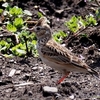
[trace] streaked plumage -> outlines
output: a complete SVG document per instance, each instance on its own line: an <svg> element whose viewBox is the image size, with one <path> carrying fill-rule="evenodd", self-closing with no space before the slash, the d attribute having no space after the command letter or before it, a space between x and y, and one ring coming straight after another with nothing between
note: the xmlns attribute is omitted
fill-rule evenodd
<svg viewBox="0 0 100 100"><path fill-rule="evenodd" d="M74 55L72 52L65 47L53 40L51 31L49 26L47 25L45 20L46 20L45 18L41 18L38 22L36 26L32 29L30 30L33 31L36 33L37 41L38 39L37 45L37 49L40 56L43 62L49 66L58 70L64 74L66 75L67 74L68 76L68 73L72 72L76 72L74 71L78 72L89 73L97 77L99 77L98 73L87 65L84 61L83 63L83 60Z"/></svg>

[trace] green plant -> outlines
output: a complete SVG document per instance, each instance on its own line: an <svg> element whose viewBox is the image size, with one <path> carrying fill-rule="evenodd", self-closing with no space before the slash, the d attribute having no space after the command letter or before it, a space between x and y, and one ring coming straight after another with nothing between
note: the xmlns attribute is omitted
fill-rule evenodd
<svg viewBox="0 0 100 100"><path fill-rule="evenodd" d="M67 22L65 22L65 24L71 31L75 33L76 32L79 30L79 25L77 24L79 20L78 19L76 16L74 16Z"/></svg>
<svg viewBox="0 0 100 100"><path fill-rule="evenodd" d="M7 25L7 30L11 32L16 32L17 30L17 28L13 25L10 23L8 24Z"/></svg>
<svg viewBox="0 0 100 100"><path fill-rule="evenodd" d="M60 30L60 31L54 33L53 36L54 40L60 43L63 41L61 40L67 36L67 34L66 33Z"/></svg>
<svg viewBox="0 0 100 100"><path fill-rule="evenodd" d="M69 29L71 32L75 33L80 29L83 27L84 27L84 28L88 26L92 26L97 25L97 22L95 18L93 17L95 16L89 15L90 16L86 16L84 20L81 16L75 17L77 16L73 16L68 22L65 22L65 24Z"/></svg>
<svg viewBox="0 0 100 100"><path fill-rule="evenodd" d="M96 18L99 19L100 17L100 8L96 10Z"/></svg>
<svg viewBox="0 0 100 100"><path fill-rule="evenodd" d="M15 16L22 15L23 13L22 9L17 7L18 6L14 6L14 7L9 9L9 14L12 14L10 15Z"/></svg>
<svg viewBox="0 0 100 100"><path fill-rule="evenodd" d="M38 57L38 53L36 47L37 40L36 42L36 40L32 40L32 42L28 42L28 46L29 50L34 56L34 57Z"/></svg>
<svg viewBox="0 0 100 100"><path fill-rule="evenodd" d="M36 48L36 35L34 33L30 34L28 34L30 33L26 31L22 31L19 35L21 43L25 43L26 45L25 44L26 48L26 51L28 55L31 55L32 54L36 57L38 54Z"/></svg>
<svg viewBox="0 0 100 100"><path fill-rule="evenodd" d="M24 23L23 19L21 18L15 18L13 24L14 25L18 28L22 27Z"/></svg>
<svg viewBox="0 0 100 100"><path fill-rule="evenodd" d="M40 12L37 13L37 14L39 18L44 16L43 15L41 12Z"/></svg>
<svg viewBox="0 0 100 100"><path fill-rule="evenodd" d="M0 15L3 11L3 9L0 9Z"/></svg>
<svg viewBox="0 0 100 100"><path fill-rule="evenodd" d="M13 55L18 56L25 56L26 55L26 51L25 42L24 44L20 43L19 44L11 48L10 51L11 51Z"/></svg>
<svg viewBox="0 0 100 100"><path fill-rule="evenodd" d="M92 25L93 26L97 25L97 22L95 18L91 15L92 16L86 16L86 19L87 25Z"/></svg>
<svg viewBox="0 0 100 100"><path fill-rule="evenodd" d="M15 18L12 24L11 22L7 24L7 30L11 32L16 32L17 30L18 29L22 27L24 23L23 19L21 18Z"/></svg>
<svg viewBox="0 0 100 100"><path fill-rule="evenodd" d="M10 44L3 40L1 40L0 43L0 51L3 53L7 53L7 52L9 49L10 48Z"/></svg>
<svg viewBox="0 0 100 100"><path fill-rule="evenodd" d="M13 32L18 32L16 31L20 32L20 30L27 28L27 24L25 23L30 17L31 19L32 13L31 15L30 11L26 10L21 10L23 9L16 6L12 7L7 3L7 2L1 5L6 8L2 11L2 10L0 11L4 13L2 15L6 18L4 19L4 23L6 26L8 31Z"/></svg>
<svg viewBox="0 0 100 100"><path fill-rule="evenodd" d="M31 18L32 14L31 15L30 11L26 10L22 10L22 9L16 6L12 7L7 3L5 3L4 2L3 7L5 7L5 9L0 9L0 13L2 13L5 18L4 20L4 24L5 24L8 31L12 32L18 36L19 37L17 37L20 42L18 43L20 44L13 44L12 40L7 38L6 40L1 40L0 43L1 43L0 46L0 51L7 55L8 56L12 54L15 56L25 56L29 54L29 55L33 54L35 57L39 55L38 54L36 48L36 38L35 34L30 34L29 32L25 31L27 27L27 23L25 23L27 19Z"/></svg>

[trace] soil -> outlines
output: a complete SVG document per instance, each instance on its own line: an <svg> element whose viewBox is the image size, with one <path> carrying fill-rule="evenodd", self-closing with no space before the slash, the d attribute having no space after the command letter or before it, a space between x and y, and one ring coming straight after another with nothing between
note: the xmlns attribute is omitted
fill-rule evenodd
<svg viewBox="0 0 100 100"><path fill-rule="evenodd" d="M39 58L30 57L24 58L17 57L11 58L6 58L1 55L0 58L0 100L100 100L100 80L99 80L92 76L88 74L78 73L73 73L68 76L62 83L58 85L56 84L57 80L62 77L62 74L49 67L42 63L41 59ZM38 20L37 12L40 11L50 20L50 25L52 29L53 33L54 31L63 30L64 32L68 32L67 28L64 24L64 22L68 20L74 15L78 16L81 15L84 19L85 15L87 15L91 14L95 14L94 9L98 8L98 6L95 1L93 2L88 2L88 0L85 3L84 0L32 0L14 0L14 2L10 4L12 5L16 5L22 8L22 9L26 9L31 11L33 15L33 20ZM100 23L98 19L98 25L94 27L89 27L78 34L77 36L73 35L73 34L63 40L63 43L65 43L67 48L69 48L76 55L83 59L87 64L93 68L100 74ZM44 86L58 87L58 92L56 93L46 93L42 90ZM88 33L87 37L82 36L83 33Z"/></svg>

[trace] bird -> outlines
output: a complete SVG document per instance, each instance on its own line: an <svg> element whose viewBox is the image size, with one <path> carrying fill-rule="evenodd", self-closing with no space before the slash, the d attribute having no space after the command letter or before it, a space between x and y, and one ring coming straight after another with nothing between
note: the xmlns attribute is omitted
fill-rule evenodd
<svg viewBox="0 0 100 100"><path fill-rule="evenodd" d="M47 18L45 17L43 17L39 19L38 22L33 28L29 29L30 31L35 33L37 38L37 48L39 55L42 60L46 65L51 67L59 71L65 75L56 83L60 84L71 72L76 72L89 73L94 76L98 78L99 78L99 74L93 69L89 66L81 59L73 53L67 48L58 43L54 40L52 36L52 32L50 27L47 23Z"/></svg>

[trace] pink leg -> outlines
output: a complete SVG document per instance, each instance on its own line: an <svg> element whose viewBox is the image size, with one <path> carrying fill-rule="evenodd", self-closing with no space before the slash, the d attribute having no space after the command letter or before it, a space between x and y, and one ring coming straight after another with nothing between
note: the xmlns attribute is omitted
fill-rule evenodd
<svg viewBox="0 0 100 100"><path fill-rule="evenodd" d="M64 79L71 73L69 72L61 78L57 83L58 84L60 84L63 80L64 82Z"/></svg>

